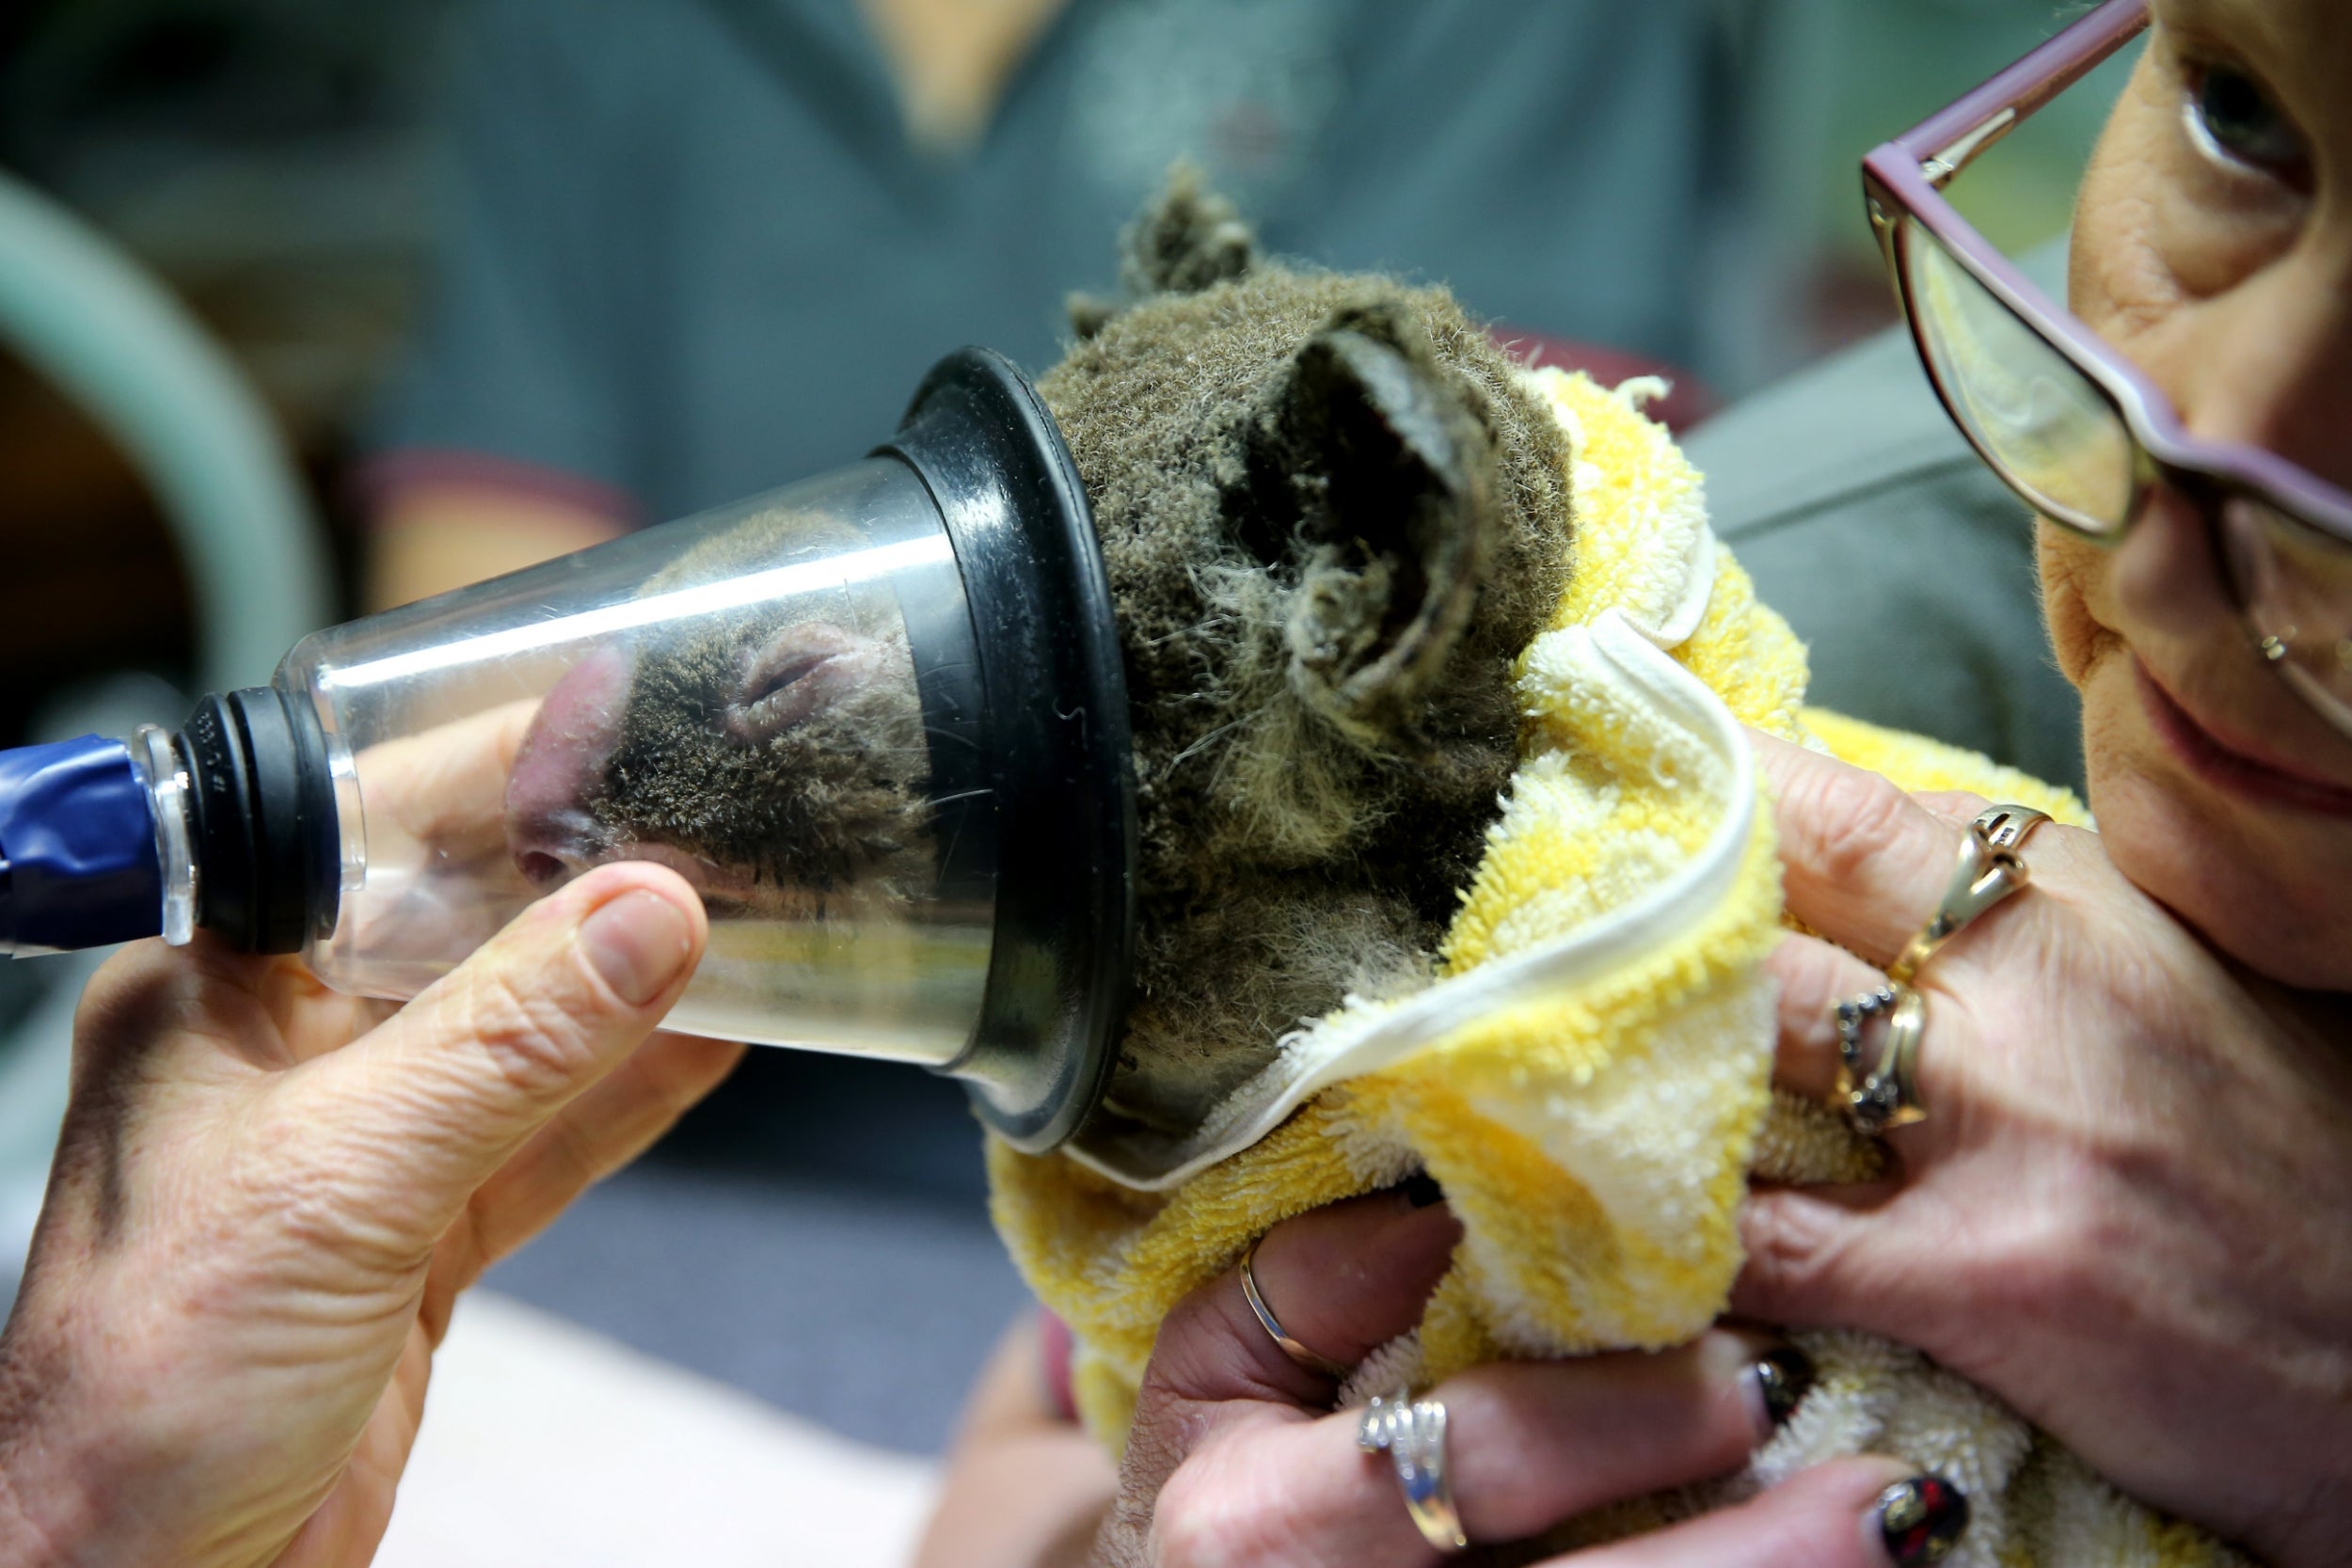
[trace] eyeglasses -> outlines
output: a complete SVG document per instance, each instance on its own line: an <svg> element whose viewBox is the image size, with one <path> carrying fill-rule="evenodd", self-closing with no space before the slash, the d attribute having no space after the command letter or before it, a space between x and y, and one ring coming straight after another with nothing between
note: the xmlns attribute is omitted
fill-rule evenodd
<svg viewBox="0 0 2352 1568"><path fill-rule="evenodd" d="M2195 505L2217 541L2226 580L2258 652L2322 717L2352 736L2352 496L2272 451L2191 436L2162 392L2082 322L2048 298L1954 211L1939 191L1974 158L2140 33L2149 24L2145 0L2111 0L1915 129L1874 150L1863 163L1867 211L1925 369L1947 412L1989 467L2044 517L2102 543L2119 543L2141 515L2159 483Z"/></svg>

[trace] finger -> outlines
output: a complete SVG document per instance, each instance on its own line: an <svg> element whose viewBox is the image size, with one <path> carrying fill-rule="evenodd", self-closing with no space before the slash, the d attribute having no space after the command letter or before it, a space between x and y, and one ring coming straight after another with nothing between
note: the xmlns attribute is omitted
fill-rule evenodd
<svg viewBox="0 0 2352 1568"><path fill-rule="evenodd" d="M1842 1327L1885 1332L1908 1321L1921 1259L1900 1243L1907 1233L1925 1234L1939 1250L1954 1243L1949 1226L1924 1226L1926 1216L1914 1213L1917 1193L1886 1183L1756 1189L1740 1207L1737 1216L1746 1258L1730 1297L1732 1311L1792 1328ZM1926 1277L1939 1280L1941 1272L1930 1266Z"/></svg>
<svg viewBox="0 0 2352 1568"><path fill-rule="evenodd" d="M1932 816L1957 831L1967 831L1978 816L1986 811L1993 803L1988 798L1969 791L1947 790L1913 792L1911 799Z"/></svg>
<svg viewBox="0 0 2352 1568"><path fill-rule="evenodd" d="M1814 1378L1810 1362L1797 1349L1755 1334L1716 1329L1690 1345L1658 1354L1626 1353L1563 1362L1484 1367L1450 1380L1434 1392L1449 1408L1449 1449L1466 1532L1480 1540L1522 1539L1605 1503L1724 1474L1739 1469L1795 1407Z"/></svg>
<svg viewBox="0 0 2352 1568"><path fill-rule="evenodd" d="M471 1208L480 1217L477 1232L488 1248L486 1262L506 1256L533 1235L586 1188L629 1164L731 1072L747 1049L743 1043L663 1032L653 1037L560 1113L477 1190Z"/></svg>
<svg viewBox="0 0 2352 1568"><path fill-rule="evenodd" d="M1261 1243L1251 1269L1264 1301L1289 1335L1333 1362L1351 1364L1412 1326L1451 1257L1460 1227L1447 1208L1432 1201L1434 1183L1418 1182L1323 1209L1277 1226ZM1244 1426L1307 1421L1308 1412L1328 1410L1334 1381L1296 1364L1275 1343L1249 1306L1235 1269L1186 1297L1163 1320L1144 1378L1122 1464L1120 1502L1108 1529L1131 1541L1148 1525L1152 1501L1182 1463L1215 1433Z"/></svg>
<svg viewBox="0 0 2352 1568"><path fill-rule="evenodd" d="M418 735L384 742L368 750L361 766L371 782L370 816L381 811L394 826L417 842L454 853L462 847L504 857L504 796L516 756L540 704L524 698Z"/></svg>
<svg viewBox="0 0 2352 1568"><path fill-rule="evenodd" d="M1962 833L1883 777L1752 731L1750 744L1772 787L1788 910L1810 927L1872 962L1889 962L1929 918L1955 869Z"/></svg>
<svg viewBox="0 0 2352 1568"><path fill-rule="evenodd" d="M255 994L273 1019L289 1065L337 1051L393 1014L398 1005L377 999L351 996L333 990L295 957L274 959L256 975Z"/></svg>
<svg viewBox="0 0 2352 1568"><path fill-rule="evenodd" d="M1472 1542L1525 1539L1601 1505L1733 1472L1773 1430L1772 1409L1756 1370L1766 1340L1719 1330L1688 1346L1659 1354L1619 1354L1556 1362L1494 1364L1451 1378L1426 1396L1445 1407L1444 1464L1448 1492ZM1359 1411L1344 1411L1312 1422L1263 1426L1207 1446L1164 1489L1152 1530L1155 1543L1181 1547L1174 1560L1343 1562L1361 1568L1426 1564L1436 1558L1405 1508L1392 1459L1358 1447ZM1780 1346L1774 1365L1804 1367L1793 1351Z"/></svg>
<svg viewBox="0 0 2352 1568"><path fill-rule="evenodd" d="M1767 958L1766 969L1778 982L1775 1084L1816 1103L1836 1105L1841 1056L1836 1008L1888 985L1886 975L1830 942L1792 933ZM1970 1067L1981 1063L1980 1034L1964 998L1921 981L1923 1016L1911 1070L1912 1092L1927 1117L1883 1132L1888 1144L1915 1172L1962 1143L1971 1126ZM1883 1020L1863 1025L1862 1048L1865 1064L1875 1061L1884 1043Z"/></svg>
<svg viewBox="0 0 2352 1568"><path fill-rule="evenodd" d="M1415 1183L1327 1207L1277 1226L1260 1243L1250 1268L1263 1302L1290 1337L1321 1356L1346 1367L1411 1328L1450 1259L1461 1228L1449 1209L1433 1201L1434 1184ZM1276 1343L1250 1306L1236 1268L1181 1303L1162 1324L1147 1376L1147 1394L1179 1401L1270 1400L1302 1408L1328 1409L1333 1381L1299 1366Z"/></svg>
<svg viewBox="0 0 2352 1568"><path fill-rule="evenodd" d="M1886 984L1885 974L1829 942L1799 934L1788 935L1768 958L1764 968L1778 984L1775 1083L1806 1099L1825 1102L1835 1095L1840 1063L1838 1037L1833 1011L1837 1004Z"/></svg>
<svg viewBox="0 0 2352 1568"><path fill-rule="evenodd" d="M429 1251L481 1184L553 1117L642 1044L684 988L707 938L707 921L691 888L673 872L640 862L600 867L522 911L504 930L396 1015L345 1050L307 1064L284 1081L303 1128L301 1152L371 1237L395 1255L408 1246Z"/></svg>
<svg viewBox="0 0 2352 1568"><path fill-rule="evenodd" d="M1909 1568L1941 1560L1965 1530L1968 1508L1963 1495L1940 1478L1913 1476L1906 1465L1874 1455L1817 1465L1746 1503L1708 1513L1674 1528L1554 1560L1548 1568Z"/></svg>
<svg viewBox="0 0 2352 1568"><path fill-rule="evenodd" d="M537 1234L587 1188L634 1160L734 1069L746 1048L742 1043L665 1033L658 1034L557 1115L480 1187L436 1253L435 1286L427 1304L428 1329L437 1337L445 1325L446 1305L490 1266Z"/></svg>

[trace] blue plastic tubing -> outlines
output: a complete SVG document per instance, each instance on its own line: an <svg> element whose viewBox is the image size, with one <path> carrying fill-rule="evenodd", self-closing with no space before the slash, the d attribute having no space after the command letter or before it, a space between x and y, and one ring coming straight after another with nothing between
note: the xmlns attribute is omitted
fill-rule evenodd
<svg viewBox="0 0 2352 1568"><path fill-rule="evenodd" d="M149 794L123 743L91 735L58 743L0 751L0 950L70 950L109 944L161 932L163 877Z"/></svg>

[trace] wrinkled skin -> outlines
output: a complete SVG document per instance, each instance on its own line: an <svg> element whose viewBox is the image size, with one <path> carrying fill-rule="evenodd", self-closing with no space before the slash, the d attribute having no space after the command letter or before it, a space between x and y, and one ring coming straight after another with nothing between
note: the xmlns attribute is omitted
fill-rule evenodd
<svg viewBox="0 0 2352 1568"><path fill-rule="evenodd" d="M1182 178L1127 237L1130 308L1073 309L1085 337L1040 384L1085 482L1118 614L1137 772L1141 884L1135 1001L1109 1099L1087 1136L1141 1145L1181 1137L1267 1060L1280 1034L1357 991L1397 991L1420 984L1512 769L1518 733L1508 666L1555 605L1565 569L1564 463L1554 422L1518 388L1511 364L1442 292L1260 263L1231 209ZM725 915L823 911L829 899L919 896L932 869L924 737L904 633L886 606L860 618L777 625L754 618L586 659L547 698L507 793L510 842L520 869L545 886L610 858L657 859L685 873ZM771 513L699 546L650 588L715 578L828 546Z"/></svg>
<svg viewBox="0 0 2352 1568"><path fill-rule="evenodd" d="M2296 698L2233 608L2226 537L2161 486L2126 537L2107 547L2042 524L2043 603L2058 665L2080 690L2094 837L2049 829L2033 839L2034 888L1935 961L1919 1084L1931 1119L1894 1135L1901 1180L1866 1189L1764 1194L1744 1212L1751 1262L1734 1305L1781 1323L1870 1328L1913 1345L2002 1395L2132 1494L2224 1533L2267 1563L2336 1567L2352 1562L2352 743ZM2352 470L2352 12L2337 0L2152 0L2153 33L2084 177L2071 251L2071 309L2155 386L2193 434L2258 445L2342 487ZM1771 749L1791 911L1845 950L1798 936L1782 950L1784 1078L1819 1094L1833 1060L1825 1006L1860 988L1920 924L1975 802L1907 801L1878 781Z"/></svg>

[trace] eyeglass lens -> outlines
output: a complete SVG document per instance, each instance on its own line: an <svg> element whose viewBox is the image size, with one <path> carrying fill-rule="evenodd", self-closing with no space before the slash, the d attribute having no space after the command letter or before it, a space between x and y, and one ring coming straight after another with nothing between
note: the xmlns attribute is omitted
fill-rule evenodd
<svg viewBox="0 0 2352 1568"><path fill-rule="evenodd" d="M2090 534L2113 536L2128 525L2134 499L2135 452L2129 432L2108 397L1968 271L1927 228L1906 217L1900 253L1915 321L1936 381L1950 412L1995 470L2045 515Z"/></svg>
<svg viewBox="0 0 2352 1568"><path fill-rule="evenodd" d="M2220 510L2221 539L2230 572L2264 654L2280 665L2280 673L2341 724L2352 720L2352 551L2259 500L2238 495L2226 499Z"/></svg>
<svg viewBox="0 0 2352 1568"><path fill-rule="evenodd" d="M1980 281L1926 228L1906 216L1899 251L1914 320L1943 400L1991 466L2043 515L2090 535L2116 538L2130 525L2135 499L2135 444L2122 414L2103 389ZM2250 496L2232 495L2218 508L2220 544L2234 592L2265 657L2329 721L2352 734L2352 549Z"/></svg>

